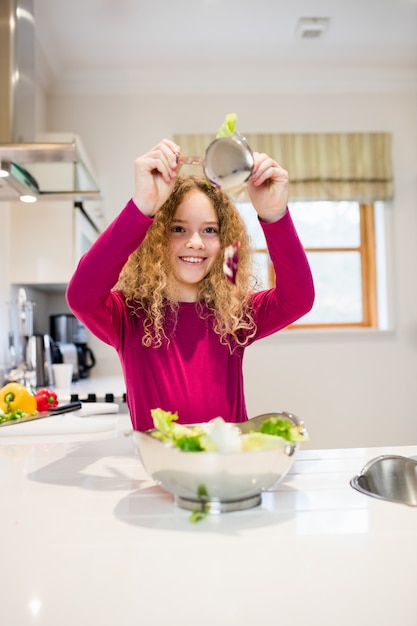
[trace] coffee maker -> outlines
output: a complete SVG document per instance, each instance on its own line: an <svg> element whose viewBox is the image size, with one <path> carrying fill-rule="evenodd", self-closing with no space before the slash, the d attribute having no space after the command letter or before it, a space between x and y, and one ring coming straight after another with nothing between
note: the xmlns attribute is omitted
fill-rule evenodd
<svg viewBox="0 0 417 626"><path fill-rule="evenodd" d="M71 313L64 313L50 316L50 333L52 338L56 343L60 353L53 358L56 363L60 358L60 362L71 362L73 365L73 380L83 379L89 377L91 368L97 363L94 354L91 349L87 344L88 335L86 327Z"/></svg>

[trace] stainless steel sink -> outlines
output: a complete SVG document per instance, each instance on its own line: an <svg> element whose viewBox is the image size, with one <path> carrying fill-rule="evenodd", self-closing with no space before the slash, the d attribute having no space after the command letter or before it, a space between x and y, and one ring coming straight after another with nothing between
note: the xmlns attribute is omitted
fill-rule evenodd
<svg viewBox="0 0 417 626"><path fill-rule="evenodd" d="M359 474L353 478L350 483L353 488L360 492L369 496L393 502L401 503L410 506L417 506L417 459L395 455L383 455L373 459L367 463Z"/></svg>

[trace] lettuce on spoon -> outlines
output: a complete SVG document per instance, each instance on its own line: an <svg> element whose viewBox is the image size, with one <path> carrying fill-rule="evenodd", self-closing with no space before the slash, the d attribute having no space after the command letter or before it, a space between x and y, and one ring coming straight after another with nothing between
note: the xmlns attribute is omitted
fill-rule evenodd
<svg viewBox="0 0 417 626"><path fill-rule="evenodd" d="M232 135L236 132L235 126L237 118L236 112L235 113L227 114L223 123L220 127L216 135L216 138L228 137Z"/></svg>

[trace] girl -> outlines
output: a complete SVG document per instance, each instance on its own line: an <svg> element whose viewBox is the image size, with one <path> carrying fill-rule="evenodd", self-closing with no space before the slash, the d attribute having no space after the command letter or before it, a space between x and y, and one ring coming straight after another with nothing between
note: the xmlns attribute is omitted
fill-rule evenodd
<svg viewBox="0 0 417 626"><path fill-rule="evenodd" d="M250 271L250 246L245 227L235 207L226 193L209 185L203 178L180 176L180 147L166 138L135 162L135 191L132 199L81 260L67 290L68 303L72 311L97 337L115 348L120 358L126 385L128 406L133 427L138 430L153 428L151 409L156 408L178 413L180 423L203 422L221 415L226 421L239 422L248 419L245 404L242 367L244 351L252 342L280 330L308 312L313 304L314 290L310 269L287 208L288 192L288 173L266 154L254 153L254 171L247 184L248 192L265 234L276 277L276 287L256 293ZM223 271L224 249L234 241L239 241L239 261L235 282L228 281Z"/></svg>

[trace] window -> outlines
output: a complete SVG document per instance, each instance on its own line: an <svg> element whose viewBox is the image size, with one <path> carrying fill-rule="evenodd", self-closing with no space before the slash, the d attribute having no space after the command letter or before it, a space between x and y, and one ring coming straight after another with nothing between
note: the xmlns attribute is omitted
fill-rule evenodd
<svg viewBox="0 0 417 626"><path fill-rule="evenodd" d="M394 185L391 152L392 137L390 133L381 132L319 133L243 133L253 151L268 154L288 171L290 176L290 210L310 261L315 282L316 298L313 310L292 327L364 327L389 329L388 291L387 284L388 264L386 259L390 251L387 245L384 226L388 216L383 206L394 198ZM248 202L248 195L244 186L231 196L240 208L252 237L254 268L262 288L273 284L274 276L263 235L255 213ZM214 136L202 134L175 134L174 139L181 147L183 154L202 155Z"/></svg>
<svg viewBox="0 0 417 626"><path fill-rule="evenodd" d="M316 293L315 305L309 313L293 325L299 327L318 327L349 326L378 327L375 222L375 207L373 203L362 203L351 201L296 201L289 204L292 217L307 254L314 278ZM273 285L275 278L262 230L258 222L256 213L248 202L236 203L250 234L253 251L253 263L254 271L259 280L259 288L263 289Z"/></svg>

